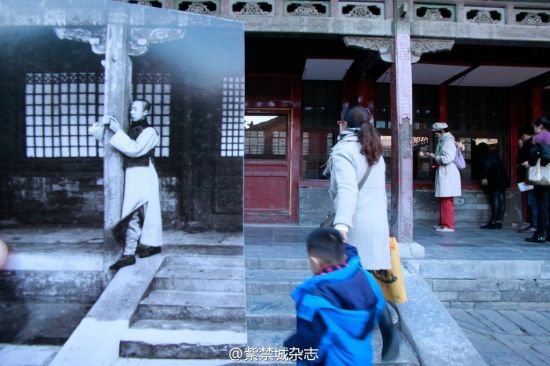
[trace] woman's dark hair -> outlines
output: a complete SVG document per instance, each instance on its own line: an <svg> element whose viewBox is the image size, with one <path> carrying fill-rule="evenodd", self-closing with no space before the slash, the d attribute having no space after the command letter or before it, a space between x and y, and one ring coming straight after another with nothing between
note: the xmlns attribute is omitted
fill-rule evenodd
<svg viewBox="0 0 550 366"><path fill-rule="evenodd" d="M488 144L483 142L481 143L480 143L476 146L477 150L477 152L481 155L485 155L489 154L490 150Z"/></svg>
<svg viewBox="0 0 550 366"><path fill-rule="evenodd" d="M344 119L347 123L348 127L355 128L361 127L358 136L361 146L361 153L366 156L367 161L369 165L375 164L379 159L383 152L383 146L378 132L374 126L370 122L372 115L370 111L367 108L359 106L354 106L346 109L343 114Z"/></svg>
<svg viewBox="0 0 550 366"><path fill-rule="evenodd" d="M535 126L539 126L542 125L546 130L550 131L550 118L546 117L539 117L534 123Z"/></svg>
<svg viewBox="0 0 550 366"><path fill-rule="evenodd" d="M534 130L533 126L529 125L528 125L521 127L518 131L518 135L526 134L527 135L534 135Z"/></svg>

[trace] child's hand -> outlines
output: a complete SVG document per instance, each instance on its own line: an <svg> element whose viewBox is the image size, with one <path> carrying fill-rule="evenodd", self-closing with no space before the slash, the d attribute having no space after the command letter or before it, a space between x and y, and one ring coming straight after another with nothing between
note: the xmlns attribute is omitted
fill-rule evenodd
<svg viewBox="0 0 550 366"><path fill-rule="evenodd" d="M347 243L348 241L348 239L347 232L342 230L339 230L340 233L343 239L343 242Z"/></svg>

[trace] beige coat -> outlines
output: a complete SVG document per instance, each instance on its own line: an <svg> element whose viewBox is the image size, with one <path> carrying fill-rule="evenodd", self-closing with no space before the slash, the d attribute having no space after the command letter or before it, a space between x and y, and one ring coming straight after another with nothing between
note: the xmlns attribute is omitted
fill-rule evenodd
<svg viewBox="0 0 550 366"><path fill-rule="evenodd" d="M350 229L348 236L348 242L357 247L361 262L364 267L371 270L391 268L389 245L389 228L387 216L387 200L385 184L385 163L382 156L372 167L368 178L359 192L358 183L363 177L367 169L367 162L365 156L360 153L360 145L355 135L348 135L336 144L332 150L330 167L331 177L329 192L333 201L336 213L334 224L346 224Z"/></svg>
<svg viewBox="0 0 550 366"><path fill-rule="evenodd" d="M454 137L451 133L447 132L440 138L436 147L435 157L435 161L439 166L436 172L435 185L435 197L450 197L461 196L461 178L460 173L454 162L456 156L457 150Z"/></svg>

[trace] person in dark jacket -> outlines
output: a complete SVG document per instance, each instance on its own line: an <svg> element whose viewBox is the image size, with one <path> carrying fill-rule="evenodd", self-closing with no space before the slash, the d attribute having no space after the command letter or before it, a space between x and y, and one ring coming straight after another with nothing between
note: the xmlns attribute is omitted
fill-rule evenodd
<svg viewBox="0 0 550 366"><path fill-rule="evenodd" d="M312 232L307 239L307 246L310 265L314 276L306 280L293 291L292 297L296 303L297 313L297 331L284 342L286 349L317 350L315 354L298 361L298 365L328 365L332 366L361 365L372 365L371 332L386 309L386 304L380 288L372 275L361 267L360 260L353 247L345 244L339 231L332 228L320 228Z"/></svg>
<svg viewBox="0 0 550 366"><path fill-rule="evenodd" d="M534 126L535 134L533 137L533 144L529 154L529 166L535 166L540 159L540 165L545 166L550 163L550 118L542 117L535 121ZM525 238L526 241L534 243L542 243L550 239L548 236L549 208L550 192L550 186L535 185L535 194L538 208L537 223L537 231L529 238Z"/></svg>
<svg viewBox="0 0 550 366"><path fill-rule="evenodd" d="M518 152L518 160L519 164L518 169L518 182L523 182L528 183L527 178L527 174L529 166L529 155L530 151L533 146L533 140L532 138L535 132L533 126L529 125L521 128L518 132L519 137L518 144L519 149ZM523 233L532 232L536 232L538 209L535 195L535 191L533 189L526 191L527 201L527 205L529 209L530 219L528 225L519 229L518 231Z"/></svg>
<svg viewBox="0 0 550 366"><path fill-rule="evenodd" d="M491 217L490 222L480 227L483 229L502 229L502 223L505 211L505 191L510 185L510 180L502 159L496 152L490 150L486 143L480 143L477 147L478 154L480 161L480 177L483 190L487 193L491 207Z"/></svg>

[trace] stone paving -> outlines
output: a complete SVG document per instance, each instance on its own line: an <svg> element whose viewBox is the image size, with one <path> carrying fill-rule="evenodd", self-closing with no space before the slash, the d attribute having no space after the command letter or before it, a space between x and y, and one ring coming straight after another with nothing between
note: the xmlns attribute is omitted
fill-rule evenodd
<svg viewBox="0 0 550 366"><path fill-rule="evenodd" d="M448 309L487 363L494 366L509 365L550 365L550 312L541 312L521 310L477 310ZM531 234L518 233L515 228L506 227L501 230L482 230L476 225L460 225L454 233L439 233L432 230L431 224L415 225L415 240L425 247L426 259L533 260L541 260L550 261L550 243L534 244L523 241Z"/></svg>

